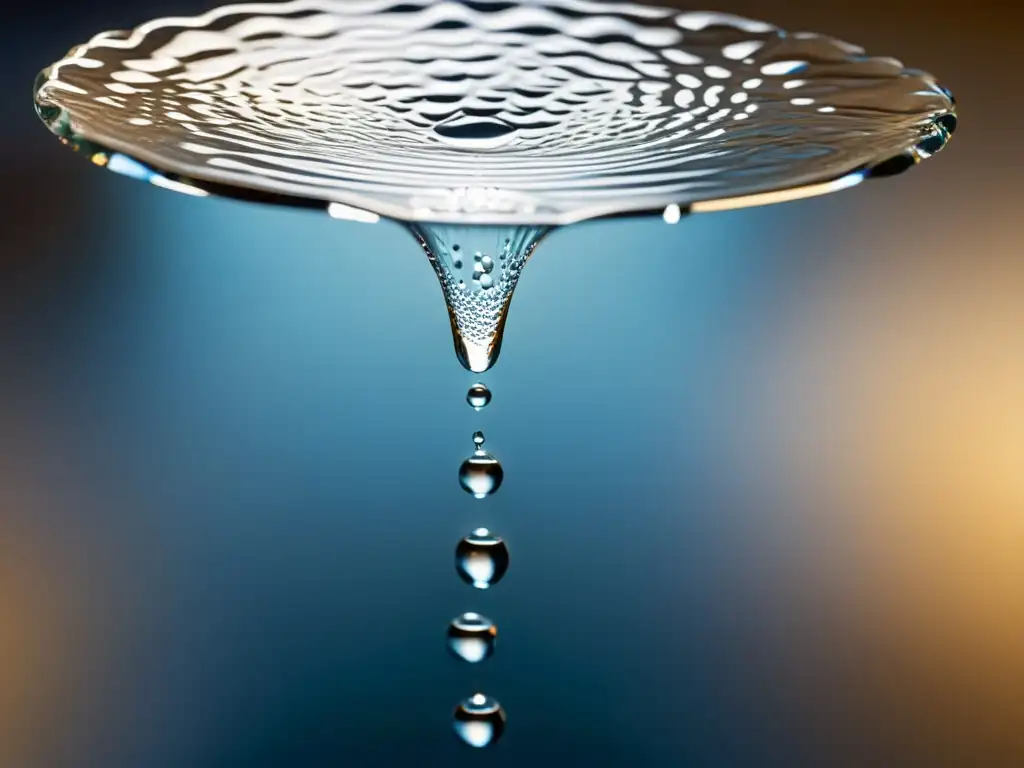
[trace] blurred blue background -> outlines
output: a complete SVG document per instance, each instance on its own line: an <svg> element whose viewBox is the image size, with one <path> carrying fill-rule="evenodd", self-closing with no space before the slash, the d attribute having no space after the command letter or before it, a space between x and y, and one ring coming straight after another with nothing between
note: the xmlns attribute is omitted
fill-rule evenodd
<svg viewBox="0 0 1024 768"><path fill-rule="evenodd" d="M495 400L478 414L463 399L474 378L456 363L439 285L414 241L399 225L343 223L318 214L176 195L94 169L57 144L34 116L29 96L35 72L96 31L208 7L196 2L24 7L4 46L3 248L0 281L0 764L14 768L326 768L330 766L907 766L1006 767L1024 764L1024 470L1024 282L1018 106L1007 99L1011 82L980 55L1013 38L1008 12L980 2L958 16L933 15L926 30L912 3L863 4L846 10L737 2L724 9L842 36L937 73L960 99L962 127L945 153L908 174L829 197L762 209L698 216L671 227L658 220L587 223L553 233L528 265L513 302L500 363L483 377ZM452 568L456 540L480 524L505 537L512 555L508 577L487 593L464 586ZM509 714L506 738L491 752L462 749L449 730L454 703L479 689L499 698ZM467 609L495 618L500 632L496 657L473 668L446 656L445 624ZM507 472L499 494L478 502L459 489L455 474L479 427Z"/></svg>

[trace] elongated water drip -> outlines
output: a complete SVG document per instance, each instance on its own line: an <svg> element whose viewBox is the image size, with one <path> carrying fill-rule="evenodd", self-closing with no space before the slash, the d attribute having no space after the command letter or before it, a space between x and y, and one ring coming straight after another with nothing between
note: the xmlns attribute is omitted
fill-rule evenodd
<svg viewBox="0 0 1024 768"><path fill-rule="evenodd" d="M448 311L456 354L461 364L468 370L479 373L490 369L498 359L510 301L523 268L538 244L551 228L542 226L463 226L415 223L408 226L421 244L440 282Z"/></svg>

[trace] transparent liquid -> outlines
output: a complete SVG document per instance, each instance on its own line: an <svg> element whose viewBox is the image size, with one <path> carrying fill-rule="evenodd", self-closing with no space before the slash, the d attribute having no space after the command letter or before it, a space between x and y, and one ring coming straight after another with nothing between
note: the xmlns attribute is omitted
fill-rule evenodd
<svg viewBox="0 0 1024 768"><path fill-rule="evenodd" d="M475 612L467 612L452 620L449 626L447 636L447 644L450 652L459 659L471 663L478 663L490 657L494 652L496 645L497 629L493 621Z"/></svg>
<svg viewBox="0 0 1024 768"><path fill-rule="evenodd" d="M952 124L953 100L929 75L823 35L785 33L770 24L719 14L682 12L668 7L564 0L533 2L342 2L300 0L220 8L194 19L157 19L132 32L100 35L48 69L36 87L38 110L51 129L67 139L82 139L139 160L157 172L215 192L257 193L345 206L404 221L486 224L557 225L608 214L652 210L792 188L830 180L910 152L931 138L926 154L940 147Z"/></svg>
<svg viewBox="0 0 1024 768"><path fill-rule="evenodd" d="M496 584L503 578L509 568L509 552L506 544L502 538L495 535L485 528L479 528L461 540L457 546L455 556L456 570L462 580L479 589L487 589Z"/></svg>
<svg viewBox="0 0 1024 768"><path fill-rule="evenodd" d="M500 488L504 477L504 471L499 461L483 448L485 437L482 431L478 431L473 434L473 443L475 447L474 453L462 462L459 471L459 482L462 488L476 498L481 499L493 494Z"/></svg>
<svg viewBox="0 0 1024 768"><path fill-rule="evenodd" d="M487 406L491 401L492 395L489 389L482 383L476 383L470 387L467 393L467 402L476 410L480 410Z"/></svg>
<svg viewBox="0 0 1024 768"><path fill-rule="evenodd" d="M467 745L478 748L491 746L501 738L505 730L506 716L504 710L496 700L481 693L477 693L463 701L456 707L453 717L453 724L456 735Z"/></svg>
<svg viewBox="0 0 1024 768"><path fill-rule="evenodd" d="M132 31L100 34L40 74L35 87L36 112L55 135L94 164L172 191L198 196L221 195L323 210L335 218L372 223L384 216L404 223L426 254L443 291L458 361L471 372L486 372L498 359L513 292L535 249L553 228L596 217L652 213L675 225L688 214L778 202L850 188L866 179L898 174L942 149L957 126L953 98L929 75L820 34L787 34L770 24L725 15L591 0L353 2L297 1L224 7L192 19L158 19ZM455 564L460 579L481 590L501 581L510 563L504 540L480 527L457 544ZM476 693L456 707L452 723L460 740L474 747L491 746L505 731L505 713L495 699ZM448 650L465 661L478 662L493 654L497 628L482 615L465 612L448 626ZM476 432L473 452L459 468L460 487L478 499L498 491L504 470ZM475 384L466 399L478 411L492 399L485 385Z"/></svg>
<svg viewBox="0 0 1024 768"><path fill-rule="evenodd" d="M218 194L319 208L335 217L375 222L381 215L408 223L429 257L442 286L459 361L470 371L485 371L498 360L508 307L523 266L550 227L601 216L653 212L674 223L687 213L769 203L848 188L868 177L897 173L942 149L956 125L953 98L930 75L824 35L785 33L770 24L724 15L636 4L601 5L583 0L337 3L326 0L221 7L195 19L158 19L133 31L101 34L43 72L36 83L36 111L53 132L96 164L165 188L196 195Z"/></svg>

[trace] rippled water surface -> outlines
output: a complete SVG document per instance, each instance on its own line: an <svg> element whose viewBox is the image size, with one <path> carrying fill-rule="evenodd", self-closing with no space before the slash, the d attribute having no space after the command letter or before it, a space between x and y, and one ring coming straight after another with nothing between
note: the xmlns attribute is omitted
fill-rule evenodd
<svg viewBox="0 0 1024 768"><path fill-rule="evenodd" d="M620 212L731 207L746 196L828 182L898 157L908 164L941 148L955 124L952 98L931 76L822 35L785 33L769 24L719 14L682 12L663 7L566 0L535 2L424 2L299 0L286 3L227 6L195 18L154 20L130 32L100 34L43 73L35 93L39 112L52 130L106 167L191 193L210 191L326 205L338 216L370 219L379 214L406 221L551 225Z"/></svg>

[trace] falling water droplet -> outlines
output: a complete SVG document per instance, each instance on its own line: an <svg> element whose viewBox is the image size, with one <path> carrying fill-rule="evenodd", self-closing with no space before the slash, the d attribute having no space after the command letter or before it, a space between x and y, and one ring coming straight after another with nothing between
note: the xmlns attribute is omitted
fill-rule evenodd
<svg viewBox="0 0 1024 768"><path fill-rule="evenodd" d="M481 499L494 493L499 489L503 480L503 470L497 459L482 448L484 441L484 436L482 432L477 432L472 436L475 447L474 453L463 462L459 470L459 481L462 488L476 498Z"/></svg>
<svg viewBox="0 0 1024 768"><path fill-rule="evenodd" d="M535 226L501 227L411 223L409 227L424 249L440 282L447 306L456 354L461 364L470 371L481 373L494 365L500 353L503 332L511 299L523 267L551 227ZM462 258L456 256L455 243L460 244L459 252L474 253L472 280L461 281ZM499 269L494 259L486 254L500 251L506 256Z"/></svg>
<svg viewBox="0 0 1024 768"><path fill-rule="evenodd" d="M482 382L478 382L470 387L467 393L467 401L474 409L479 410L485 407L490 403L492 396L490 391Z"/></svg>
<svg viewBox="0 0 1024 768"><path fill-rule="evenodd" d="M502 538L494 535L487 528L478 528L461 540L456 549L456 569L462 579L478 589L486 589L500 581L507 571L509 564L509 554L507 546Z"/></svg>
<svg viewBox="0 0 1024 768"><path fill-rule="evenodd" d="M481 693L477 693L461 702L455 709L453 726L456 734L465 743L473 747L482 748L493 744L500 739L505 729L506 717L505 711L496 700Z"/></svg>
<svg viewBox="0 0 1024 768"><path fill-rule="evenodd" d="M448 628L447 639L448 647L452 654L461 659L470 663L477 663L484 660L492 655L495 649L497 633L497 628L491 620L475 612L467 612L453 619Z"/></svg>

